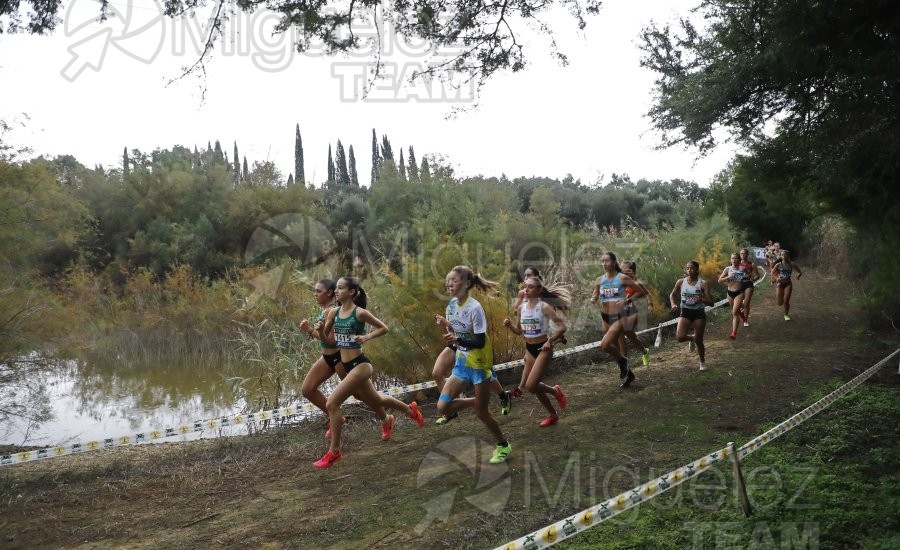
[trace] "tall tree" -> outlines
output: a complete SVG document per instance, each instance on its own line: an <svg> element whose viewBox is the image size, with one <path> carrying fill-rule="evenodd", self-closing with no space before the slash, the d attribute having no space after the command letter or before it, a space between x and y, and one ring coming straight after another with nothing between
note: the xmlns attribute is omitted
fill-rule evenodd
<svg viewBox="0 0 900 550"><path fill-rule="evenodd" d="M372 134L372 158L371 179L370 186L373 186L378 179L381 163L381 156L379 150L378 142L375 129L373 127Z"/></svg>
<svg viewBox="0 0 900 550"><path fill-rule="evenodd" d="M345 150L340 140L337 141L335 164L335 177L338 184L345 188L350 187L350 177L347 165Z"/></svg>
<svg viewBox="0 0 900 550"><path fill-rule="evenodd" d="M247 160L246 156L244 156L243 161L242 180L242 181L248 177L249 173L248 163Z"/></svg>
<svg viewBox="0 0 900 550"><path fill-rule="evenodd" d="M294 183L294 178L292 173L290 173L287 180L287 186L292 186Z"/></svg>
<svg viewBox="0 0 900 550"><path fill-rule="evenodd" d="M332 149L330 143L328 148L327 183L327 187L332 188L336 182L336 178L335 167L332 155Z"/></svg>
<svg viewBox="0 0 900 550"><path fill-rule="evenodd" d="M296 125L295 142L295 168L296 180L298 183L305 184L305 177L304 162L302 140L299 128L299 124Z"/></svg>
<svg viewBox="0 0 900 550"><path fill-rule="evenodd" d="M214 149L213 162L224 164L225 162L225 158L224 153L219 140L216 140Z"/></svg>
<svg viewBox="0 0 900 550"><path fill-rule="evenodd" d="M421 182L426 184L431 182L431 176L430 169L427 157L424 157L422 161L419 176Z"/></svg>
<svg viewBox="0 0 900 550"><path fill-rule="evenodd" d="M392 149L390 142L386 134L382 137L381 154L384 160L394 160Z"/></svg>
<svg viewBox="0 0 900 550"><path fill-rule="evenodd" d="M401 181L407 182L407 176L403 153L403 149L401 147L400 151L399 166L399 174Z"/></svg>
<svg viewBox="0 0 900 550"><path fill-rule="evenodd" d="M409 148L408 171L408 177L409 181L415 183L419 182L419 170L414 151L412 144Z"/></svg>
<svg viewBox="0 0 900 550"><path fill-rule="evenodd" d="M128 176L130 172L127 145L124 149L123 154L123 172L124 176Z"/></svg>
<svg viewBox="0 0 900 550"><path fill-rule="evenodd" d="M233 183L236 188L239 185L241 180L241 171L240 158L238 148L236 141L234 143L233 162L232 171Z"/></svg>
<svg viewBox="0 0 900 550"><path fill-rule="evenodd" d="M349 169L350 183L351 187L358 188L360 187L356 162L356 161L352 144L349 148Z"/></svg>

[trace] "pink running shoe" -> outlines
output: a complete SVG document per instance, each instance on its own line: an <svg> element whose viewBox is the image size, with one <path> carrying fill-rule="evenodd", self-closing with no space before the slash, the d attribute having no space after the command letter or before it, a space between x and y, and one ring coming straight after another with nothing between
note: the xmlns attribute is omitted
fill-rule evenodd
<svg viewBox="0 0 900 550"><path fill-rule="evenodd" d="M336 454L332 453L329 449L323 457L313 463L314 467L321 469L326 469L332 466L336 462L342 458L342 452L340 451Z"/></svg>
<svg viewBox="0 0 900 550"><path fill-rule="evenodd" d="M410 410L410 417L416 422L419 427L423 427L424 423L424 419L423 415L419 409L417 403L414 401L409 404Z"/></svg>
<svg viewBox="0 0 900 550"><path fill-rule="evenodd" d="M556 399L561 409L566 409L568 405L568 400L567 396L563 391L560 385L555 385L554 388L555 392L554 396Z"/></svg>

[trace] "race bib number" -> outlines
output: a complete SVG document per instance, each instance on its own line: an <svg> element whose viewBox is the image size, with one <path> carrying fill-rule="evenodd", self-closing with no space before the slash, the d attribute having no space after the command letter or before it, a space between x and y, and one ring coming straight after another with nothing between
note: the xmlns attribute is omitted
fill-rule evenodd
<svg viewBox="0 0 900 550"><path fill-rule="evenodd" d="M521 326L523 333L524 337L535 337L540 335L540 324L537 319L523 319L521 322Z"/></svg>

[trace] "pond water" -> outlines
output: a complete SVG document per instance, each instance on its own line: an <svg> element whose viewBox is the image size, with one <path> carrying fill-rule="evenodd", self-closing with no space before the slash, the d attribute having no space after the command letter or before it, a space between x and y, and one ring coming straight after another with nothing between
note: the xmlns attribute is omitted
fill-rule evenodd
<svg viewBox="0 0 900 550"><path fill-rule="evenodd" d="M117 364L90 363L72 360L47 361L41 368L30 368L24 381L16 387L15 399L34 411L46 406L51 413L51 419L36 425L21 417L14 418L0 429L0 444L23 445L60 445L152 431L245 412L246 401L233 390L228 378L235 376L255 376L248 368L240 373L240 368L177 364L132 366ZM195 432L166 438L162 441L177 441L221 434L218 430L214 433ZM225 429L227 436L247 432L246 425ZM291 380L285 385L293 388Z"/></svg>

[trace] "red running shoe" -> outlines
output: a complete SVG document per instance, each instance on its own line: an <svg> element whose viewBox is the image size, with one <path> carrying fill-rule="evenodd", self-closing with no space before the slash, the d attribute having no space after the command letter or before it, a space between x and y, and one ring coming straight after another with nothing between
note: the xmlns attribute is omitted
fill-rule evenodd
<svg viewBox="0 0 900 550"><path fill-rule="evenodd" d="M510 391L511 396L517 398L522 397L523 393L520 387L516 386L513 390Z"/></svg>
<svg viewBox="0 0 900 550"><path fill-rule="evenodd" d="M557 415L550 415L543 420L538 424L542 427L547 427L552 425L558 422L559 418Z"/></svg>
<svg viewBox="0 0 900 550"><path fill-rule="evenodd" d="M393 415L388 415L387 423L383 421L381 426L382 434L381 439L384 441L388 441L391 437L394 430L394 426L395 418Z"/></svg>
<svg viewBox="0 0 900 550"><path fill-rule="evenodd" d="M409 404L410 410L410 417L416 422L419 427L423 427L424 423L424 419L423 415L419 409L417 403L414 401Z"/></svg>
<svg viewBox="0 0 900 550"><path fill-rule="evenodd" d="M342 458L342 452L340 451L336 454L332 453L329 449L323 457L313 463L314 467L321 469L326 469L332 466L336 462Z"/></svg>
<svg viewBox="0 0 900 550"><path fill-rule="evenodd" d="M556 399L561 409L566 409L568 405L568 400L567 396L563 391L560 385L555 385L554 388L555 392L554 396Z"/></svg>

